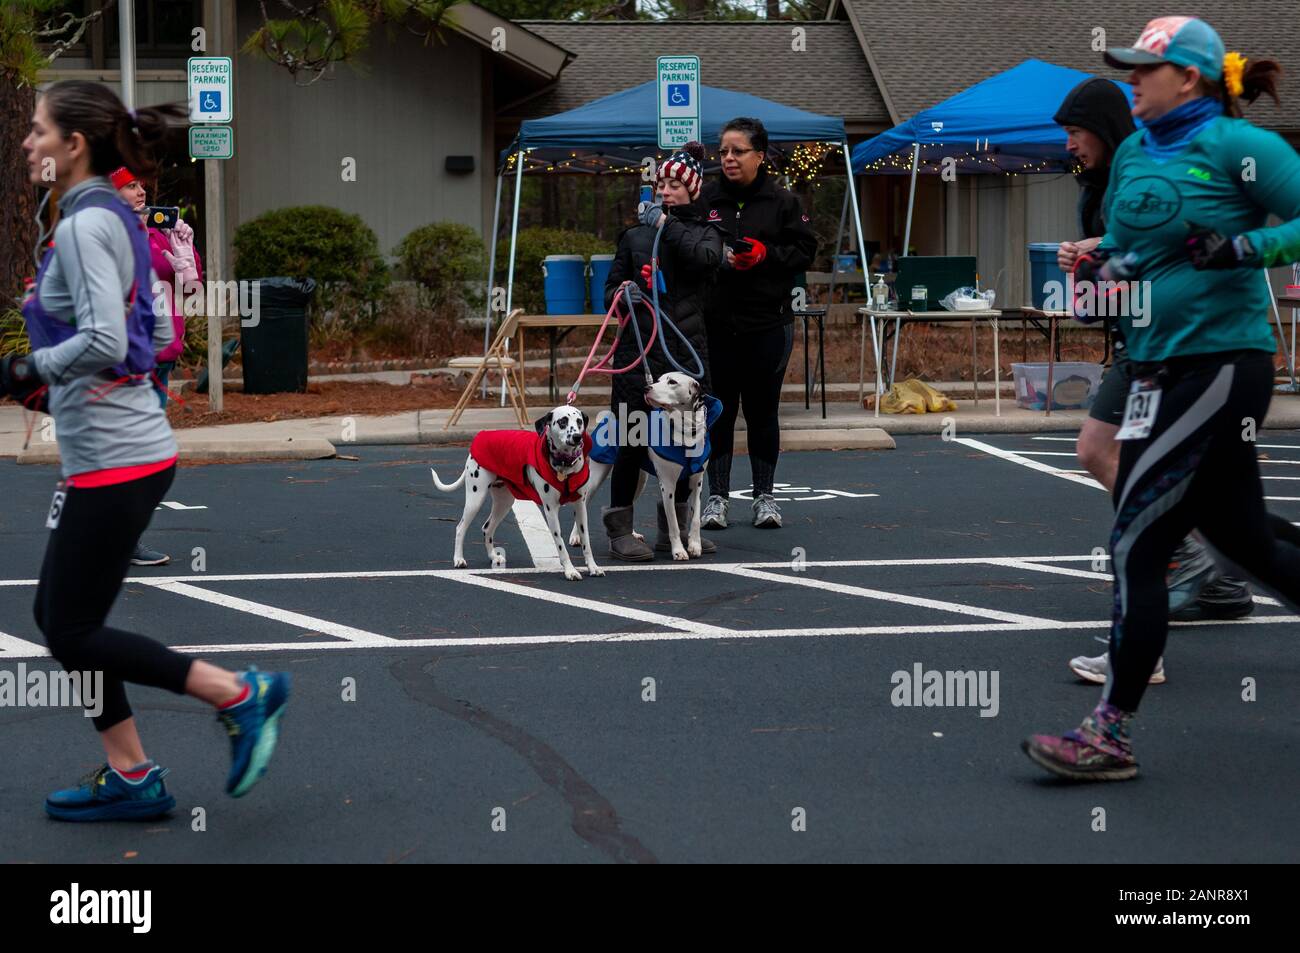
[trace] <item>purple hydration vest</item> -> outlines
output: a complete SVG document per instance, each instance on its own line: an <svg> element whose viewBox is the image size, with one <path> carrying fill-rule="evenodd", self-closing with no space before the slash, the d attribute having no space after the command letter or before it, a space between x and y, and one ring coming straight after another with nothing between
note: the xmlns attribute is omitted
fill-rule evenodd
<svg viewBox="0 0 1300 953"><path fill-rule="evenodd" d="M108 373L117 378L147 376L155 369L153 334L156 320L152 306L151 279L152 263L146 227L120 196L105 188L91 188L80 197L70 215L90 207L106 208L115 213L126 226L134 257L133 284L124 303L128 340L128 351L125 361L109 369ZM33 350L55 346L75 336L77 330L75 320L67 321L49 314L40 306L39 289L53 255L54 247L52 241L42 259L35 281L35 293L23 304L22 311Z"/></svg>

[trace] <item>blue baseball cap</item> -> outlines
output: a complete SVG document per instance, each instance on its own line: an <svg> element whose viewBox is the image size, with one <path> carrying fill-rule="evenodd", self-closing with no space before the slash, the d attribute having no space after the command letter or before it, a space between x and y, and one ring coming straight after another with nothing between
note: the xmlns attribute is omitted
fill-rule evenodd
<svg viewBox="0 0 1300 953"><path fill-rule="evenodd" d="M1152 20L1147 24L1135 45L1130 48L1108 48L1105 53L1105 61L1113 67L1123 69L1135 66L1169 62L1184 67L1197 67L1205 78L1214 81L1221 80L1226 49L1217 32L1202 19L1184 16L1167 16Z"/></svg>

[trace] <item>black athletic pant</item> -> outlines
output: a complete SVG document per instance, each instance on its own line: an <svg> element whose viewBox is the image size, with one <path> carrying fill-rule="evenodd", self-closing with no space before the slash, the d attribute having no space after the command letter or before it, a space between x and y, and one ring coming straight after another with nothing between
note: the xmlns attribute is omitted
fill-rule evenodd
<svg viewBox="0 0 1300 953"><path fill-rule="evenodd" d="M104 626L129 567L131 554L175 476L174 466L145 478L101 488L68 488L56 529L51 530L35 600L34 616L53 657L69 672L103 672L103 710L93 719L96 729L102 732L132 716L123 682L130 682L163 688L182 694L192 659L143 636Z"/></svg>
<svg viewBox="0 0 1300 953"><path fill-rule="evenodd" d="M743 405L753 484L753 497L772 493L776 466L780 450L779 407L782 387L793 344L793 324L788 324L764 331L739 333L710 325L707 332L713 393L723 404L722 413L710 433L712 448L707 467L710 495L727 497L730 491L730 473L734 442L734 430L738 412Z"/></svg>
<svg viewBox="0 0 1300 953"><path fill-rule="evenodd" d="M1161 396L1152 433L1146 439L1123 442L1115 491L1116 517L1111 540L1116 595L1109 650L1110 673L1103 698L1124 711L1135 712L1166 641L1168 619L1167 566L1175 548L1195 526L1213 548L1251 580L1293 605L1300 604L1300 533L1287 521L1266 512L1253 435L1262 426L1271 398L1274 372L1272 355L1262 351L1240 351L1169 360L1158 374ZM1145 377L1155 369L1135 364L1134 377Z"/></svg>
<svg viewBox="0 0 1300 953"><path fill-rule="evenodd" d="M615 463L611 473L611 506L615 508L624 507L633 505L638 484L642 472L642 464L649 460L649 450L645 445L631 446L619 446ZM687 501L689 497L689 476L684 468L683 474L677 482L674 501Z"/></svg>

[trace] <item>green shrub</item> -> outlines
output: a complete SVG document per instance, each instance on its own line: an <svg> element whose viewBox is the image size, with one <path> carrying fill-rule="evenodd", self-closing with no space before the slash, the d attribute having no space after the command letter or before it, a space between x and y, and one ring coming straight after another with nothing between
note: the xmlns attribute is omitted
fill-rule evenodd
<svg viewBox="0 0 1300 953"><path fill-rule="evenodd" d="M10 308L0 313L0 357L11 354L24 354L30 352L30 342L27 335L25 323L20 311L14 308Z"/></svg>
<svg viewBox="0 0 1300 953"><path fill-rule="evenodd" d="M466 225L449 222L438 222L421 227L408 234L394 249L402 276L419 284L423 304L429 308L462 312L482 306L481 284L486 272L485 245L475 230Z"/></svg>
<svg viewBox="0 0 1300 953"><path fill-rule="evenodd" d="M343 324L364 323L373 316L373 306L388 285L391 275L380 253L376 235L359 216L324 206L299 206L272 210L237 227L233 238L235 279L240 280L282 276L315 279L318 285L313 320L339 319Z"/></svg>
<svg viewBox="0 0 1300 953"><path fill-rule="evenodd" d="M576 254L587 258L596 254L609 254L615 251L614 244L583 232L535 227L519 230L517 238L515 272L512 307L522 307L529 314L545 313L544 281L541 265L547 255ZM507 236L498 244L496 284L504 287L509 259L510 242Z"/></svg>

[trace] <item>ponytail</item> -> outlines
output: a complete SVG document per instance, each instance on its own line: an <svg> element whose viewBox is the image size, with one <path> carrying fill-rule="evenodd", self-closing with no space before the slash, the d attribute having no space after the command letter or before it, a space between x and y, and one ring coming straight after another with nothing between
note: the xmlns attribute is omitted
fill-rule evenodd
<svg viewBox="0 0 1300 953"><path fill-rule="evenodd" d="M1225 56L1223 74L1219 81L1215 82L1202 78L1199 89L1202 95L1217 99L1222 103L1224 114L1234 118L1242 118L1241 102L1252 104L1265 93L1280 105L1278 90L1283 70L1279 62L1273 59L1250 60L1238 53L1233 52Z"/></svg>
<svg viewBox="0 0 1300 953"><path fill-rule="evenodd" d="M90 170L97 175L106 175L123 165L142 179L153 178L158 172L157 155L161 150L169 131L168 118L183 118L185 114L178 106L166 105L140 108L133 113L127 110L115 93L103 85L89 81L72 80L53 83L43 94L43 101L51 119L66 138L79 131L85 139L90 153Z"/></svg>

